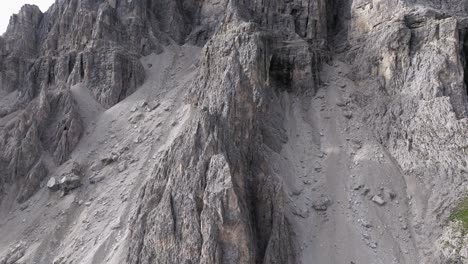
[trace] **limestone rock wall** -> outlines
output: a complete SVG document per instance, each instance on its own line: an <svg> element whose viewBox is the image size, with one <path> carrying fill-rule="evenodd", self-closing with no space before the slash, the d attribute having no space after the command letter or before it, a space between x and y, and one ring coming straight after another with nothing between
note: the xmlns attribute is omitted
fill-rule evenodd
<svg viewBox="0 0 468 264"><path fill-rule="evenodd" d="M373 87L364 95L356 95L355 100L367 112L364 119L372 125L377 136L390 152L404 171L410 197L416 241L420 246L420 255L425 263L449 263L461 258L448 253L444 246L432 244L441 236L441 231L450 228L447 221L453 209L466 195L466 140L464 136L466 129L467 106L465 42L466 28L466 1L410 1L395 3L382 1L377 4L364 3L362 8L354 12L350 28L357 28L348 35L349 45L356 48L347 57L353 64L362 66L356 67L353 76L365 87ZM391 16L384 19L373 19L377 17L382 18L381 13L396 7L397 12L388 12Z"/></svg>

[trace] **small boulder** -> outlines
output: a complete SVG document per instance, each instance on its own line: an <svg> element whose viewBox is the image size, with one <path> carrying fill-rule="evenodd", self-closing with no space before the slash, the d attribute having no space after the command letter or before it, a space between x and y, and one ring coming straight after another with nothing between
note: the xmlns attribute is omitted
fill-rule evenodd
<svg viewBox="0 0 468 264"><path fill-rule="evenodd" d="M386 188L384 190L385 194L389 199L393 201L397 196L397 195L393 190Z"/></svg>
<svg viewBox="0 0 468 264"><path fill-rule="evenodd" d="M58 182L55 177L51 177L47 183L47 187L52 191L56 191L59 190L60 187Z"/></svg>
<svg viewBox="0 0 468 264"><path fill-rule="evenodd" d="M291 193L293 196L297 196L301 195L304 189L302 188L304 187L298 188L294 187L291 192Z"/></svg>
<svg viewBox="0 0 468 264"><path fill-rule="evenodd" d="M366 228L371 228L372 226L369 222L364 219L358 219L358 221L361 225L362 226Z"/></svg>
<svg viewBox="0 0 468 264"><path fill-rule="evenodd" d="M118 164L118 171L121 172L125 171L127 169L127 165L125 161Z"/></svg>
<svg viewBox="0 0 468 264"><path fill-rule="evenodd" d="M307 210L303 210L299 209L294 211L293 210L293 214L297 216L305 219L309 217L309 212Z"/></svg>
<svg viewBox="0 0 468 264"><path fill-rule="evenodd" d="M58 257L56 257L53 261L52 263L55 264L62 264L64 262L65 258L62 256Z"/></svg>
<svg viewBox="0 0 468 264"><path fill-rule="evenodd" d="M145 100L144 100L140 102L139 105L139 106L143 108L144 107L148 105L147 101Z"/></svg>
<svg viewBox="0 0 468 264"><path fill-rule="evenodd" d="M103 158L101 159L101 163L104 165L108 165L118 160L119 159L119 155L118 155L114 153L111 153L113 154L109 157Z"/></svg>
<svg viewBox="0 0 468 264"><path fill-rule="evenodd" d="M312 204L312 208L317 211L326 211L328 208L332 203L331 201L328 197L324 197L322 196Z"/></svg>
<svg viewBox="0 0 468 264"><path fill-rule="evenodd" d="M306 185L310 185L313 183L309 180L303 180L303 183Z"/></svg>
<svg viewBox="0 0 468 264"><path fill-rule="evenodd" d="M81 178L75 175L65 175L60 181L60 187L65 193L69 191L77 188L81 186Z"/></svg>
<svg viewBox="0 0 468 264"><path fill-rule="evenodd" d="M95 184L101 182L106 178L104 177L106 176L97 174L89 178L89 183L91 184Z"/></svg>
<svg viewBox="0 0 468 264"><path fill-rule="evenodd" d="M96 162L92 165L90 169L94 172L99 171L103 168L103 163L104 163L101 159L101 162Z"/></svg>
<svg viewBox="0 0 468 264"><path fill-rule="evenodd" d="M336 104L337 106L342 107L347 106L345 105L347 104L342 101L338 101Z"/></svg>
<svg viewBox="0 0 468 264"><path fill-rule="evenodd" d="M385 201L380 195L375 195L372 197L372 201L380 206L386 205L385 204L386 202Z"/></svg>
<svg viewBox="0 0 468 264"><path fill-rule="evenodd" d="M366 196L370 193L371 189L370 191L370 188L367 187L363 189L361 193L361 195Z"/></svg>
<svg viewBox="0 0 468 264"><path fill-rule="evenodd" d="M350 119L354 116L353 115L351 112L345 112L344 115L345 118Z"/></svg>
<svg viewBox="0 0 468 264"><path fill-rule="evenodd" d="M364 187L364 185L362 184L354 184L352 187L353 190L357 191Z"/></svg>
<svg viewBox="0 0 468 264"><path fill-rule="evenodd" d="M143 113L137 113L133 114L131 117L130 116L128 120L131 124L135 124L139 122L145 118L143 117L145 117Z"/></svg>
<svg viewBox="0 0 468 264"><path fill-rule="evenodd" d="M138 144L143 142L142 138L140 137L142 136L138 136L134 139L134 143L137 143Z"/></svg>
<svg viewBox="0 0 468 264"><path fill-rule="evenodd" d="M160 102L153 101L153 102L148 103L148 105L147 106L150 111L152 111L156 109L161 105Z"/></svg>

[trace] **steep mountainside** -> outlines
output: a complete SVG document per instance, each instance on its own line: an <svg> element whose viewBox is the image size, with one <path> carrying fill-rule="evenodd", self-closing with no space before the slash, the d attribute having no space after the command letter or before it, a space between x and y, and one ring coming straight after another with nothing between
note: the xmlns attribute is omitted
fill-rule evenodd
<svg viewBox="0 0 468 264"><path fill-rule="evenodd" d="M166 0L59 0L44 14L36 6L25 5L18 14L12 16L6 33L0 37L0 263L124 263L139 264L162 263L261 263L265 264L322 263L468 263L468 222L458 221L466 215L468 160L466 155L468 124L468 0Z"/></svg>

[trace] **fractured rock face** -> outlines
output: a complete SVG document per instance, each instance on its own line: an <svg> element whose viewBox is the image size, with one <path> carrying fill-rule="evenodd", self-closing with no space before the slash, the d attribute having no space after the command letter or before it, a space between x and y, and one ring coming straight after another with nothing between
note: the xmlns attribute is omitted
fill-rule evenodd
<svg viewBox="0 0 468 264"><path fill-rule="evenodd" d="M10 248L4 256L0 256L0 263L3 264L11 264L18 263L19 260L25 255L26 251L26 245L24 242L20 242Z"/></svg>

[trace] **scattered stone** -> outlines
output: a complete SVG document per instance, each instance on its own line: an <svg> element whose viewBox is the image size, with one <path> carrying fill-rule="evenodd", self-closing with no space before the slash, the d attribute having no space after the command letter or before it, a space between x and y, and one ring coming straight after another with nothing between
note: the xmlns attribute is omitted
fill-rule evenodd
<svg viewBox="0 0 468 264"><path fill-rule="evenodd" d="M103 162L95 162L90 168L90 170L94 172L99 171L103 168Z"/></svg>
<svg viewBox="0 0 468 264"><path fill-rule="evenodd" d="M142 113L137 113L133 114L130 118L129 116L128 120L131 124L135 124L144 119L144 114Z"/></svg>
<svg viewBox="0 0 468 264"><path fill-rule="evenodd" d="M380 195L375 195L372 197L372 201L380 206L386 205L385 204L386 202L385 201Z"/></svg>
<svg viewBox="0 0 468 264"><path fill-rule="evenodd" d="M64 263L65 258L62 256L60 257L58 257L53 260L53 264L60 264Z"/></svg>
<svg viewBox="0 0 468 264"><path fill-rule="evenodd" d="M127 165L125 161L118 164L118 171L121 172L125 171L127 169Z"/></svg>
<svg viewBox="0 0 468 264"><path fill-rule="evenodd" d="M358 221L361 225L362 226L366 228L371 228L372 226L369 222L364 219L358 219Z"/></svg>
<svg viewBox="0 0 468 264"><path fill-rule="evenodd" d="M370 188L366 187L367 188L364 188L361 194L361 195L365 196L370 193Z"/></svg>
<svg viewBox="0 0 468 264"><path fill-rule="evenodd" d="M363 145L361 141L356 139L354 139L353 141L352 139L352 143L356 146L355 147L358 149L362 148L362 144Z"/></svg>
<svg viewBox="0 0 468 264"><path fill-rule="evenodd" d="M108 165L112 163L117 161L119 159L119 155L114 153L112 153L111 157L102 158L101 161L102 164L104 165Z"/></svg>
<svg viewBox="0 0 468 264"><path fill-rule="evenodd" d="M348 118L346 119L351 119L353 116L354 115L350 112L346 112L345 114L344 112L344 117Z"/></svg>
<svg viewBox="0 0 468 264"><path fill-rule="evenodd" d="M393 190L389 189L385 189L385 192L389 199L393 201L397 196L395 192Z"/></svg>
<svg viewBox="0 0 468 264"><path fill-rule="evenodd" d="M136 144L142 143L142 139L141 136L137 136L137 138L135 138L134 143L138 143Z"/></svg>
<svg viewBox="0 0 468 264"><path fill-rule="evenodd" d="M160 102L158 102L152 101L154 102L150 102L147 106L150 111L152 111L156 109L161 105Z"/></svg>
<svg viewBox="0 0 468 264"><path fill-rule="evenodd" d="M337 106L342 107L346 106L346 104L342 101L338 101L336 104Z"/></svg>
<svg viewBox="0 0 468 264"><path fill-rule="evenodd" d="M95 175L89 178L89 180L90 184L95 184L101 182L105 179L105 176L103 175Z"/></svg>
<svg viewBox="0 0 468 264"><path fill-rule="evenodd" d="M294 188L291 192L292 195L297 196L301 195L303 191L303 188Z"/></svg>
<svg viewBox="0 0 468 264"><path fill-rule="evenodd" d="M352 189L356 191L360 190L363 186L364 188L364 185L362 184L356 184L354 185L353 185Z"/></svg>
<svg viewBox="0 0 468 264"><path fill-rule="evenodd" d="M295 215L305 219L309 217L309 211L302 209L298 209L300 210L294 210L293 213Z"/></svg>

